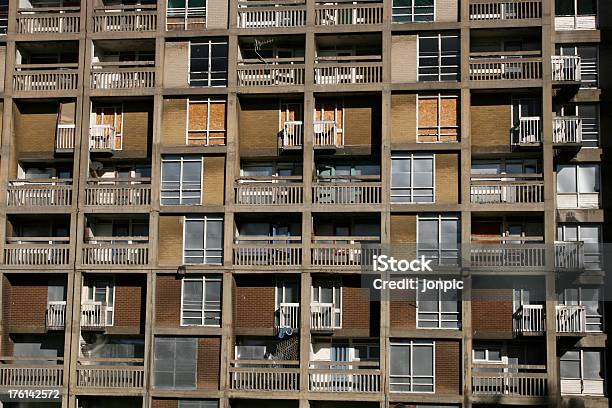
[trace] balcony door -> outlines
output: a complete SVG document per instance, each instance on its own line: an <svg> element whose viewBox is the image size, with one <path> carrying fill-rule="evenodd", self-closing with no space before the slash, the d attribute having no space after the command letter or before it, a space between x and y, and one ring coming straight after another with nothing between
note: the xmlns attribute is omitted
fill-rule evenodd
<svg viewBox="0 0 612 408"><path fill-rule="evenodd" d="M342 324L342 290L339 282L335 281L322 281L313 283L311 290L312 306L313 321L322 328L341 328Z"/></svg>
<svg viewBox="0 0 612 408"><path fill-rule="evenodd" d="M315 103L314 122L314 142L315 146L344 146L343 119L344 115L342 103L337 101L325 101Z"/></svg>
<svg viewBox="0 0 612 408"><path fill-rule="evenodd" d="M275 301L279 328L296 329L299 327L299 312L300 290L297 279L289 278L278 278L276 282L275 294Z"/></svg>
<svg viewBox="0 0 612 408"><path fill-rule="evenodd" d="M118 150L122 150L123 109L121 105L105 106L94 107L92 121L91 137L92 139L90 143L93 143L96 148L105 149Z"/></svg>
<svg viewBox="0 0 612 408"><path fill-rule="evenodd" d="M280 131L282 136L282 147L288 148L291 147L299 147L302 145L303 131L303 106L301 103L291 102L281 102L279 110Z"/></svg>
<svg viewBox="0 0 612 408"><path fill-rule="evenodd" d="M604 307L602 290L598 287L575 287L573 288L567 288L561 291L558 296L559 304L567 306L581 306L585 308L586 328L587 332L603 332L603 307Z"/></svg>
<svg viewBox="0 0 612 408"><path fill-rule="evenodd" d="M89 319L87 326L112 326L114 319L115 284L113 278L103 277L105 278L91 278L87 279L83 287L82 300L82 319Z"/></svg>
<svg viewBox="0 0 612 408"><path fill-rule="evenodd" d="M541 105L537 98L529 97L512 98L512 118L513 144L539 143L541 140L540 134L541 132Z"/></svg>

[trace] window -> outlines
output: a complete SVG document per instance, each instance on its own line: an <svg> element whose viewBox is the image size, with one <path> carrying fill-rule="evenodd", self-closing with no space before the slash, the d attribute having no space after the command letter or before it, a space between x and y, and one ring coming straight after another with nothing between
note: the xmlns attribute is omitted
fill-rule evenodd
<svg viewBox="0 0 612 408"><path fill-rule="evenodd" d="M561 357L560 362L561 394L579 394L604 395L604 351L595 349L582 349L580 350L567 350Z"/></svg>
<svg viewBox="0 0 612 408"><path fill-rule="evenodd" d="M117 105L115 106L97 106L93 108L90 125L90 149L113 150L122 150L123 138L122 130L123 126L123 105Z"/></svg>
<svg viewBox="0 0 612 408"><path fill-rule="evenodd" d="M219 400L178 400L178 408L219 408Z"/></svg>
<svg viewBox="0 0 612 408"><path fill-rule="evenodd" d="M88 327L97 326L112 326L114 318L115 281L111 276L106 278L87 278L83 287L82 302L81 324Z"/></svg>
<svg viewBox="0 0 612 408"><path fill-rule="evenodd" d="M188 99L188 118L187 141L187 145L202 145L206 146L213 145L224 145L226 137L226 102L219 99L206 98L202 99Z"/></svg>
<svg viewBox="0 0 612 408"><path fill-rule="evenodd" d="M0 3L0 34L5 34L7 33L8 23L8 0L1 0Z"/></svg>
<svg viewBox="0 0 612 408"><path fill-rule="evenodd" d="M426 340L391 340L390 347L390 390L393 392L428 392L433 393L435 390L435 371L434 342Z"/></svg>
<svg viewBox="0 0 612 408"><path fill-rule="evenodd" d="M601 226L596 224L584 224L560 224L557 228L557 240L564 242L582 242L582 256L585 269L601 269L601 245L602 241L601 236Z"/></svg>
<svg viewBox="0 0 612 408"><path fill-rule="evenodd" d="M219 326L221 319L221 283L222 281L220 276L205 276L201 277L192 277L184 278L182 282L182 298L181 325L186 326Z"/></svg>
<svg viewBox="0 0 612 408"><path fill-rule="evenodd" d="M582 164L578 165L557 165L557 204L558 208L599 208L599 200L600 182L599 165L595 164Z"/></svg>
<svg viewBox="0 0 612 408"><path fill-rule="evenodd" d="M174 156L162 156L161 205L167 205L190 204L200 204L202 199L202 180L203 156L196 155Z"/></svg>
<svg viewBox="0 0 612 408"><path fill-rule="evenodd" d="M154 383L156 388L196 389L197 355L197 338L179 337L161 337L155 339L154 364Z"/></svg>
<svg viewBox="0 0 612 408"><path fill-rule="evenodd" d="M228 49L227 42L223 40L211 40L206 42L191 43L190 48L190 86L214 87L227 86L227 62Z"/></svg>
<svg viewBox="0 0 612 408"><path fill-rule="evenodd" d="M318 282L313 282L311 290L313 323L313 327L318 328L342 328L342 290L339 282L335 281L320 281Z"/></svg>
<svg viewBox="0 0 612 408"><path fill-rule="evenodd" d="M461 322L460 293L456 290L449 290L445 291L441 289L421 292L422 286L417 292L417 327L429 329L459 329Z"/></svg>
<svg viewBox="0 0 612 408"><path fill-rule="evenodd" d="M426 154L396 153L392 155L391 201L394 203L433 203L435 190L434 183L434 156Z"/></svg>
<svg viewBox="0 0 612 408"><path fill-rule="evenodd" d="M223 218L221 215L185 216L184 231L184 263L189 264L210 264L221 265L223 262Z"/></svg>
<svg viewBox="0 0 612 408"><path fill-rule="evenodd" d="M459 219L458 215L430 214L424 215L417 215L417 241L419 256L422 255L429 259L433 259L439 264L457 265L459 253L460 230Z"/></svg>
<svg viewBox="0 0 612 408"><path fill-rule="evenodd" d="M597 11L597 7L596 6L597 0L556 0L555 5L555 12L556 16L592 16L596 15Z"/></svg>
<svg viewBox="0 0 612 408"><path fill-rule="evenodd" d="M598 83L598 47L594 45L582 45L578 46L570 45L557 46L557 51L558 55L567 56L580 56L581 87L585 88L588 87L597 87Z"/></svg>
<svg viewBox="0 0 612 408"><path fill-rule="evenodd" d="M207 14L206 5L206 0L168 0L167 13L167 30L178 30L201 29L205 29L207 22L206 18Z"/></svg>
<svg viewBox="0 0 612 408"><path fill-rule="evenodd" d="M450 94L438 94L436 95L418 95L418 134L417 141L421 143L434 142L457 142L460 131L459 121L458 96Z"/></svg>
<svg viewBox="0 0 612 408"><path fill-rule="evenodd" d="M435 4L434 0L393 0L393 5L392 22L397 23L424 22L430 22L434 21L435 11Z"/></svg>
<svg viewBox="0 0 612 408"><path fill-rule="evenodd" d="M602 296L602 290L598 287L575 287L573 288L567 288L559 293L559 303L568 306L584 306L586 310L586 332L603 332L603 310L604 306Z"/></svg>
<svg viewBox="0 0 612 408"><path fill-rule="evenodd" d="M500 347L492 346L475 346L473 350L473 361L476 362L497 363L501 363L503 360L502 352Z"/></svg>
<svg viewBox="0 0 612 408"><path fill-rule="evenodd" d="M581 146L583 147L594 148L599 146L599 107L595 104L572 104L559 106L556 111L557 117L577 117L581 119L582 123L582 129Z"/></svg>
<svg viewBox="0 0 612 408"><path fill-rule="evenodd" d="M439 34L435 35L420 35L418 39L418 75L419 81L459 81L460 66L459 59L460 47L459 36L456 34Z"/></svg>

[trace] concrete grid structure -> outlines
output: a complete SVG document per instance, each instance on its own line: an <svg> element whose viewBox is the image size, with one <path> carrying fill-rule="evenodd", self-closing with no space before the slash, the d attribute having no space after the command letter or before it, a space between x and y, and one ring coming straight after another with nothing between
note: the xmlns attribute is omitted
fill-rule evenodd
<svg viewBox="0 0 612 408"><path fill-rule="evenodd" d="M609 366L600 243L607 239L604 148L609 121L606 30L611 6L595 0L528 0L238 1L10 1L0 5L0 41L2 110L0 170L1 334L0 390L57 389L62 398L43 406L82 407L296 407L388 407L609 406L606 370ZM410 255L424 255L464 278L463 293L375 301L360 280L364 259L388 245L407 248ZM8 407L40 406L5 402Z"/></svg>

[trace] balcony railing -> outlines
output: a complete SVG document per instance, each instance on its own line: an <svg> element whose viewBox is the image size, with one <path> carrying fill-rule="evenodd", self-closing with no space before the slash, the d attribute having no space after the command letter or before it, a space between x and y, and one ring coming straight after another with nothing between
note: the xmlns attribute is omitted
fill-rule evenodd
<svg viewBox="0 0 612 408"><path fill-rule="evenodd" d="M231 360L229 369L231 389L239 391L299 391L299 361L285 360Z"/></svg>
<svg viewBox="0 0 612 408"><path fill-rule="evenodd" d="M156 5L139 5L137 6L115 6L107 8L98 8L93 10L94 32L146 32L155 31L157 27L157 16Z"/></svg>
<svg viewBox="0 0 612 408"><path fill-rule="evenodd" d="M517 335L521 334L525 335L534 334L541 334L546 330L544 309L544 305L523 305L515 312L513 317L514 325L514 331Z"/></svg>
<svg viewBox="0 0 612 408"><path fill-rule="evenodd" d="M301 182L302 176L287 176L285 177L251 177L239 179L235 186L235 204L240 205L269 205L278 206L299 204L303 203L303 185Z"/></svg>
<svg viewBox="0 0 612 408"><path fill-rule="evenodd" d="M559 31L576 30L597 30L597 15L571 15L569 16L555 16L555 30Z"/></svg>
<svg viewBox="0 0 612 408"><path fill-rule="evenodd" d="M516 147L523 146L530 146L539 145L541 141L542 126L541 125L541 117L535 117L523 117L519 118L519 123L512 130L512 137L511 144Z"/></svg>
<svg viewBox="0 0 612 408"><path fill-rule="evenodd" d="M80 7L46 8L22 8L17 11L17 32L20 34L78 33L80 29Z"/></svg>
<svg viewBox="0 0 612 408"><path fill-rule="evenodd" d="M63 366L61 358L33 357L24 358L20 357L0 357L0 387L21 388L35 387L56 388L62 387L63 383Z"/></svg>
<svg viewBox="0 0 612 408"><path fill-rule="evenodd" d="M87 243L83 244L82 255L82 263L89 265L144 265L148 264L149 250L148 237L135 237L91 237Z"/></svg>
<svg viewBox="0 0 612 408"><path fill-rule="evenodd" d="M63 91L76 90L78 83L78 64L20 64L15 66L15 71L13 75L13 87L15 91Z"/></svg>
<svg viewBox="0 0 612 408"><path fill-rule="evenodd" d="M9 207L56 206L69 206L72 202L72 179L42 179L38 180L32 179L24 179L22 180L14 180L8 182L7 197L7 203Z"/></svg>
<svg viewBox="0 0 612 408"><path fill-rule="evenodd" d="M381 389L381 373L378 362L327 362L311 361L309 372L309 391L314 392L343 393L378 393Z"/></svg>
<svg viewBox="0 0 612 408"><path fill-rule="evenodd" d="M81 306L81 317L80 324L83 329L101 330L108 326L107 321L107 308L105 303L97 301L84 301Z"/></svg>
<svg viewBox="0 0 612 408"><path fill-rule="evenodd" d="M45 265L49 266L58 265L68 265L70 249L69 238L59 237L15 237L7 239L4 250L4 265Z"/></svg>
<svg viewBox="0 0 612 408"><path fill-rule="evenodd" d="M92 64L91 77L91 88L103 90L118 89L138 89L153 88L155 85L155 69L153 61L133 61L129 62L100 62Z"/></svg>
<svg viewBox="0 0 612 408"><path fill-rule="evenodd" d="M311 261L313 265L322 266L359 267L370 264L374 255L379 255L381 250L379 237L327 236L318 236L313 239Z"/></svg>
<svg viewBox="0 0 612 408"><path fill-rule="evenodd" d="M539 51L531 52L520 51L522 52L475 52L470 54L469 71L471 81L488 81L511 80L535 80L542 79L542 59Z"/></svg>
<svg viewBox="0 0 612 408"><path fill-rule="evenodd" d="M473 242L470 247L470 258L472 267L488 267L535 268L541 268L546 266L545 259L546 247L542 242L542 237L502 237L494 239L492 237L488 242L484 240Z"/></svg>
<svg viewBox="0 0 612 408"><path fill-rule="evenodd" d="M470 12L470 20L480 20L478 21L491 20L495 21L504 20L516 20L537 19L541 18L542 12L542 7L541 0L470 0L469 10Z"/></svg>
<svg viewBox="0 0 612 408"><path fill-rule="evenodd" d="M74 150L74 145L76 130L76 124L58 124L56 134L56 144L55 148L56 152L70 152Z"/></svg>
<svg viewBox="0 0 612 408"><path fill-rule="evenodd" d="M262 1L247 1L238 1L238 28L279 28L300 27L305 25L306 19L306 8L303 2L286 1L282 0Z"/></svg>
<svg viewBox="0 0 612 408"><path fill-rule="evenodd" d="M581 82L581 60L580 56L551 56L552 70L552 81L560 81Z"/></svg>
<svg viewBox="0 0 612 408"><path fill-rule="evenodd" d="M277 331L281 329L290 329L293 331L299 330L299 323L300 319L299 310L299 303L280 303L279 307L277 310L277 320L276 327Z"/></svg>
<svg viewBox="0 0 612 408"><path fill-rule="evenodd" d="M471 202L475 204L532 204L544 202L544 185L540 175L528 174L511 174L503 175L503 178L498 175L479 175L472 175L470 190Z"/></svg>
<svg viewBox="0 0 612 408"><path fill-rule="evenodd" d="M85 192L85 204L92 206L147 206L151 204L151 185L150 178L119 178L113 179L100 178L88 180Z"/></svg>
<svg viewBox="0 0 612 408"><path fill-rule="evenodd" d="M382 62L379 56L339 56L335 57L317 57L314 72L315 84L320 85L361 84L377 84L382 82Z"/></svg>
<svg viewBox="0 0 612 408"><path fill-rule="evenodd" d="M584 243L581 241L565 242L557 241L555 244L555 267L558 269L570 269L575 270L584 268Z"/></svg>
<svg viewBox="0 0 612 408"><path fill-rule="evenodd" d="M556 329L557 333L576 334L582 334L586 333L586 310L585 306L575 305L556 305Z"/></svg>
<svg viewBox="0 0 612 408"><path fill-rule="evenodd" d="M46 330L62 330L65 328L66 314L66 301L47 301L46 318Z"/></svg>
<svg viewBox="0 0 612 408"><path fill-rule="evenodd" d="M77 367L77 387L84 388L115 389L139 389L144 387L144 372L143 359L134 358L130 359L120 358L96 358L94 359L79 359Z"/></svg>
<svg viewBox="0 0 612 408"><path fill-rule="evenodd" d="M233 262L235 266L248 266L269 267L274 268L280 266L299 266L302 262L302 251L301 238L297 237L277 236L279 237L259 236L240 236L234 245L234 253Z"/></svg>
<svg viewBox="0 0 612 408"><path fill-rule="evenodd" d="M114 126L105 124L99 124L97 125L91 125L89 132L90 137L90 141L89 145L90 151L109 151L117 149L117 142L116 131Z"/></svg>
<svg viewBox="0 0 612 408"><path fill-rule="evenodd" d="M553 118L553 143L560 145L579 145L582 141L582 119L578 117L565 116L563 117L557 117Z"/></svg>
<svg viewBox="0 0 612 408"><path fill-rule="evenodd" d="M536 397L543 397L547 395L547 375L545 366L517 365L474 364L472 374L472 391L474 395L497 396ZM490 372L497 368L500 372Z"/></svg>
<svg viewBox="0 0 612 408"><path fill-rule="evenodd" d="M366 25L383 24L383 6L382 2L375 2L373 3L361 1L354 4L349 3L345 4L341 3L333 5L321 3L315 5L315 24L322 26Z"/></svg>
<svg viewBox="0 0 612 408"><path fill-rule="evenodd" d="M336 176L332 177L319 177L317 182L313 185L313 203L317 204L332 205L342 205L361 204L372 205L381 203L382 189L382 182L373 180L380 180L379 176L366 177L364 176L358 177L348 176L349 177ZM352 181L358 179L363 181Z"/></svg>
<svg viewBox="0 0 612 408"><path fill-rule="evenodd" d="M239 61L237 68L238 86L247 87L300 85L304 85L304 77L305 67L303 58L274 58L263 63L258 59L253 60L249 59Z"/></svg>
<svg viewBox="0 0 612 408"><path fill-rule="evenodd" d="M323 148L335 148L342 147L343 145L342 135L339 135L338 130L338 124L333 120L314 120L314 147Z"/></svg>
<svg viewBox="0 0 612 408"><path fill-rule="evenodd" d="M303 121L286 121L283 125L280 137L280 148L285 150L298 149L302 148L303 138Z"/></svg>
<svg viewBox="0 0 612 408"><path fill-rule="evenodd" d="M311 317L311 331L330 331L335 329L339 329L342 327L341 322L338 321L337 317L339 313L339 309L334 303L325 303L315 302L310 305Z"/></svg>

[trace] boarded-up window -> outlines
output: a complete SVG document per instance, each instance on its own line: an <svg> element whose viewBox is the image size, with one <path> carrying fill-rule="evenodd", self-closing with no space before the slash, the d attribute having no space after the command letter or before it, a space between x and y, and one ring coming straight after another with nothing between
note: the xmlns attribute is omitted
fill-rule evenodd
<svg viewBox="0 0 612 408"><path fill-rule="evenodd" d="M94 108L94 115L90 131L90 145L94 148L99 149L122 150L122 133L123 117L122 112L123 110L121 104L116 106L99 106Z"/></svg>
<svg viewBox="0 0 612 408"><path fill-rule="evenodd" d="M203 99L190 99L188 102L188 127L187 144L192 145L224 145L226 136L226 102L223 100L207 98Z"/></svg>
<svg viewBox="0 0 612 408"><path fill-rule="evenodd" d="M342 146L344 141L343 128L343 105L341 101L322 101L316 103L315 109L314 128L314 146Z"/></svg>
<svg viewBox="0 0 612 408"><path fill-rule="evenodd" d="M418 95L418 142L424 143L447 142L457 142L459 138L460 128L458 95L449 94L445 95L441 94L435 95Z"/></svg>

